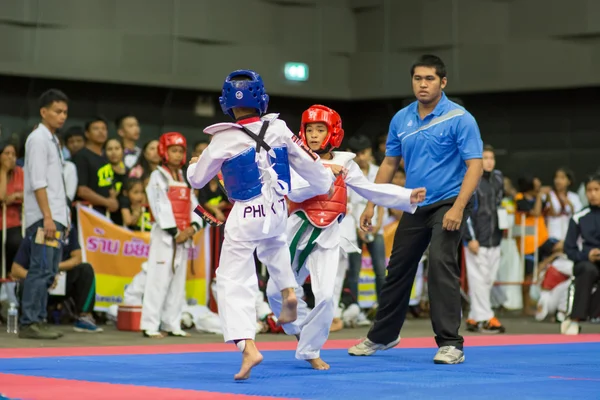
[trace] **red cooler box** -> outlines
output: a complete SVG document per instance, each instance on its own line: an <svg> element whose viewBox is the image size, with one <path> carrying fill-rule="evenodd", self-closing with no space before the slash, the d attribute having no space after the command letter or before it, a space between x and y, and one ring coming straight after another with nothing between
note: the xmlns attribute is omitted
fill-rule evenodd
<svg viewBox="0 0 600 400"><path fill-rule="evenodd" d="M118 309L117 322L117 329L123 331L132 331L137 332L141 331L141 324L142 306L123 305L119 305Z"/></svg>

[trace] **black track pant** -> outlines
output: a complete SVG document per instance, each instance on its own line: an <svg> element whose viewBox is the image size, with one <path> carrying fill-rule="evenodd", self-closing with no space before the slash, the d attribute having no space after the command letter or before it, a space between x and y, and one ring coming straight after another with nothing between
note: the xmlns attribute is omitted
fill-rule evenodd
<svg viewBox="0 0 600 400"><path fill-rule="evenodd" d="M420 259L430 243L428 263L428 289L432 324L436 341L439 347L448 345L463 348L463 338L458 334L461 321L460 268L457 254L462 231L447 231L442 228L443 217L452 206L456 198L452 198L419 208L415 214L404 213L396 231L391 255L388 266L388 274L383 288L375 321L368 335L372 342L380 344L388 344L397 338L403 325L408 308L411 291ZM469 205L464 211L462 227L469 215L471 208Z"/></svg>

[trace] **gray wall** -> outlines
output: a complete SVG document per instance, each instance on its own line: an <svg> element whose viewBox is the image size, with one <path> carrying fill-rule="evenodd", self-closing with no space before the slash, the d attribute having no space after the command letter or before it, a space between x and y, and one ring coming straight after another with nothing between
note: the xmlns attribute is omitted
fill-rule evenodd
<svg viewBox="0 0 600 400"><path fill-rule="evenodd" d="M223 80L230 71L241 68L257 69L268 81L268 90L272 93L298 96L349 97L348 55L354 51L355 42L352 11L347 7L345 0L326 0L316 9L314 0L273 1L267 0L0 0L0 72L42 77L105 81L212 90L219 90ZM310 83L303 85L291 85L284 80L283 65L287 61L304 62L310 64Z"/></svg>
<svg viewBox="0 0 600 400"><path fill-rule="evenodd" d="M285 96L348 99L388 98L410 95L409 65L420 54L430 51L439 55L449 64L449 93L465 93L600 85L600 76L594 69L600 59L600 1L596 0L0 0L0 73L29 76L181 87L212 91L218 90L227 73L236 68L254 68L264 75L269 93ZM282 65L289 61L304 62L310 65L310 82L295 84L285 82Z"/></svg>

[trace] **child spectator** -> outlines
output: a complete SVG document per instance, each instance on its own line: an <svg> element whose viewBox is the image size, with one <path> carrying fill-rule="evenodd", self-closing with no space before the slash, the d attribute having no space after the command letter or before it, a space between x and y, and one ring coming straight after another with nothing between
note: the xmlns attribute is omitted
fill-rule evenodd
<svg viewBox="0 0 600 400"><path fill-rule="evenodd" d="M123 225L129 229L135 231L151 231L151 217L149 211L144 211L145 191L142 180L138 178L130 178L125 182L120 199L120 203Z"/></svg>

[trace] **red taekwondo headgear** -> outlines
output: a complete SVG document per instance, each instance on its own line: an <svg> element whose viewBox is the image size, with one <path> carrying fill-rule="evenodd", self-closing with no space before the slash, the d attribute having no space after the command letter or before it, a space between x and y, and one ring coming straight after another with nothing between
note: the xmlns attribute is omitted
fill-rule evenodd
<svg viewBox="0 0 600 400"><path fill-rule="evenodd" d="M312 123L324 123L328 129L328 134L322 144L320 150L329 151L339 147L341 144L344 137L344 132L340 115L337 112L330 108L322 105L313 105L302 114L302 117L300 131L300 136L304 143L307 144L305 129L307 124Z"/></svg>
<svg viewBox="0 0 600 400"><path fill-rule="evenodd" d="M167 149L172 146L182 146L184 149L184 156L182 160L181 166L185 165L186 161L187 147L186 139L181 133L177 132L167 132L160 136L158 147L158 153L162 160L168 162L168 158Z"/></svg>

